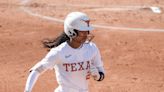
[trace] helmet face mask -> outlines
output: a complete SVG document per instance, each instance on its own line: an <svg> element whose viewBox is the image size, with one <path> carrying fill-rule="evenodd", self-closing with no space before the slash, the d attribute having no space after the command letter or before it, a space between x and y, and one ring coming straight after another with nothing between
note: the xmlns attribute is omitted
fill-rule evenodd
<svg viewBox="0 0 164 92"><path fill-rule="evenodd" d="M84 13L80 12L73 12L69 14L68 14L64 22L64 31L67 36L71 38L76 38L74 37L78 36L78 32L75 31L92 31L93 29L93 27L89 26L89 20L90 20L88 16Z"/></svg>
<svg viewBox="0 0 164 92"><path fill-rule="evenodd" d="M85 43L89 43L94 37L94 35L90 33L88 34L90 35L88 35L86 40Z"/></svg>

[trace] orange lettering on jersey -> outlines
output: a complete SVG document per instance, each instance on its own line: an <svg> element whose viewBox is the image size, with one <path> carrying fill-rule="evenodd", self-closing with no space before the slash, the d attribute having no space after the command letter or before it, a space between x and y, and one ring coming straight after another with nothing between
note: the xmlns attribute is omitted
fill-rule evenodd
<svg viewBox="0 0 164 92"><path fill-rule="evenodd" d="M70 72L80 71L85 70L89 70L90 68L90 61L86 61L88 62L84 62L70 63L64 63L63 65L65 69L65 71Z"/></svg>
<svg viewBox="0 0 164 92"><path fill-rule="evenodd" d="M90 79L91 74L88 70L86 77L86 80Z"/></svg>
<svg viewBox="0 0 164 92"><path fill-rule="evenodd" d="M67 63L63 64L63 66L65 66L67 73L68 71L68 67L71 65Z"/></svg>
<svg viewBox="0 0 164 92"><path fill-rule="evenodd" d="M84 62L79 62L78 65L80 66L78 70L80 71L85 69L83 67Z"/></svg>
<svg viewBox="0 0 164 92"><path fill-rule="evenodd" d="M90 63L91 62L87 61L87 65L86 70L89 69L90 69Z"/></svg>
<svg viewBox="0 0 164 92"><path fill-rule="evenodd" d="M76 64L77 63L71 63L71 70L72 72L77 71Z"/></svg>

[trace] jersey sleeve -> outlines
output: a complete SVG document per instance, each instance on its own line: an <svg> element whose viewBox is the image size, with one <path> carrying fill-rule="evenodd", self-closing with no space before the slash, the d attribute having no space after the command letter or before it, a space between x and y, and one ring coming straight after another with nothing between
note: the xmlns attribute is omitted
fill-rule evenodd
<svg viewBox="0 0 164 92"><path fill-rule="evenodd" d="M100 52L96 45L94 43L94 49L93 47L94 53L94 57L93 55L92 63L97 67L102 67L103 66L103 62L101 58Z"/></svg>
<svg viewBox="0 0 164 92"><path fill-rule="evenodd" d="M57 50L53 49L51 49L51 51L39 62L30 69L30 74L27 80L25 88L25 92L31 92L32 89L40 74L41 74L47 70L49 69L53 69L54 65L60 63L59 58L59 52Z"/></svg>
<svg viewBox="0 0 164 92"><path fill-rule="evenodd" d="M55 65L60 63L60 59L58 58L60 58L59 51L55 49L51 49L51 51L46 55L44 59L43 58L41 62L46 62L47 63L46 67L50 69L52 69L54 66Z"/></svg>
<svg viewBox="0 0 164 92"><path fill-rule="evenodd" d="M40 72L50 69L54 69L52 68L56 65L54 64L59 64L60 63L59 56L59 51L58 51L55 49L51 49L49 53L39 62L33 67L29 70L31 71L32 70L36 70Z"/></svg>

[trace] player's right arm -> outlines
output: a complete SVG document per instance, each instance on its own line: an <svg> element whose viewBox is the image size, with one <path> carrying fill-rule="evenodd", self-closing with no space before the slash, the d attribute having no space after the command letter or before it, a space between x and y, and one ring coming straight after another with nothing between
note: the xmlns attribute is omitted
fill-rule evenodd
<svg viewBox="0 0 164 92"><path fill-rule="evenodd" d="M31 92L33 87L35 84L39 76L47 70L49 69L53 69L54 65L60 63L59 60L59 54L57 50L53 49L51 49L51 51L47 54L45 58L44 58L33 67L30 69L30 73L27 79L25 88L24 92Z"/></svg>

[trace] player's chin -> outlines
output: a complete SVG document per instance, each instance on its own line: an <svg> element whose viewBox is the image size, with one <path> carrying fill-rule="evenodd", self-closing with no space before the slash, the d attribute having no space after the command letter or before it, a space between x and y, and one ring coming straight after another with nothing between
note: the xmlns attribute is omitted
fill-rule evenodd
<svg viewBox="0 0 164 92"><path fill-rule="evenodd" d="M83 39L79 40L79 43L84 44L85 43L87 39Z"/></svg>
<svg viewBox="0 0 164 92"><path fill-rule="evenodd" d="M82 39L81 44L83 44L87 41L85 40L83 40Z"/></svg>

